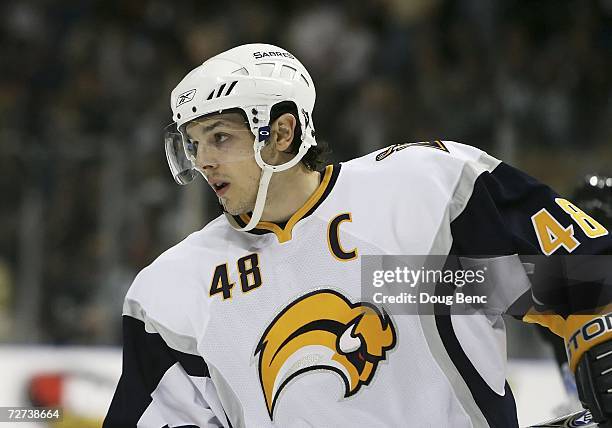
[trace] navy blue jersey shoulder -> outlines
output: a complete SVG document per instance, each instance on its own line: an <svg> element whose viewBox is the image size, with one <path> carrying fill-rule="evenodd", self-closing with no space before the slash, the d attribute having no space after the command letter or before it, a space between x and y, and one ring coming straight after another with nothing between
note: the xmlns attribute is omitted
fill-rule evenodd
<svg viewBox="0 0 612 428"><path fill-rule="evenodd" d="M518 254L523 262L528 262L536 266L536 273L530 277L532 284L529 298L521 299L523 308L527 309L532 306L553 311L564 317L572 313L594 309L611 300L612 294L610 264L608 256L612 254L612 239L609 233L596 237L588 236L582 226L567 212L562 209L561 197L549 187L511 166L502 163L491 172L484 172L475 181L472 195L463 211L451 224L451 232L453 239L451 254L462 256L487 257ZM577 245L569 251L565 246L559 245L552 254L545 255L536 232L534 216L544 210L545 214L564 229L570 232ZM530 298L534 295L546 305L537 304Z"/></svg>
<svg viewBox="0 0 612 428"><path fill-rule="evenodd" d="M470 200L460 216L453 221L451 228L453 239L453 253L463 255L506 255L518 253L525 254L541 254L530 218L534 214L546 205L548 209L560 210L550 204L558 195L547 186L526 174L504 163L500 163L491 173L485 172L479 176L475 182Z"/></svg>
<svg viewBox="0 0 612 428"><path fill-rule="evenodd" d="M571 254L586 255L612 254L612 242L609 235L601 239L589 239L580 227L576 226L569 215L563 211L555 200L560 197L554 190L525 173L505 163L501 163L491 172L485 172L479 176L475 182L472 195L465 209L452 223L451 230L453 237L453 248L456 253L464 255L504 255L517 253L523 255L538 255L542 253L531 219L538 211L544 209L565 228L572 226L575 237L580 244ZM554 254L569 254L564 247L560 247Z"/></svg>

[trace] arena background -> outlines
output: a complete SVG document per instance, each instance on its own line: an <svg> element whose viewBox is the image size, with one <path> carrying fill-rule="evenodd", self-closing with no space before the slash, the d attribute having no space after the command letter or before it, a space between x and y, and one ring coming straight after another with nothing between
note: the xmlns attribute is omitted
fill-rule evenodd
<svg viewBox="0 0 612 428"><path fill-rule="evenodd" d="M318 137L333 149L330 161L346 160L397 142L449 139L477 146L539 178L563 194L570 196L588 173L612 174L612 0L536 1L438 0L298 1L290 0L261 3L241 0L226 2L150 0L114 1L45 1L21 0L0 5L0 192L0 406L60 403L70 415L63 426L97 426L108 405L120 368L120 324L122 299L135 274L160 253L219 214L211 194L203 184L179 188L168 173L162 143L162 129L170 121L169 92L185 73L208 57L241 43L256 42L275 43L293 52L307 66L318 88L314 116ZM521 423L534 422L558 411L557 406L567 400L549 349L531 327L509 320L511 369L509 376L518 399Z"/></svg>

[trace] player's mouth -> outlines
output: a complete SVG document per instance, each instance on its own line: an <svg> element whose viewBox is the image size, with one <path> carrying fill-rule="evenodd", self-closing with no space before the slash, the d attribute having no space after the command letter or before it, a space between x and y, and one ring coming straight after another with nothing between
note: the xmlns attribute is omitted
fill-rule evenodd
<svg viewBox="0 0 612 428"><path fill-rule="evenodd" d="M226 193L230 185L230 183L224 182L217 182L213 184L210 184L217 195L219 197Z"/></svg>

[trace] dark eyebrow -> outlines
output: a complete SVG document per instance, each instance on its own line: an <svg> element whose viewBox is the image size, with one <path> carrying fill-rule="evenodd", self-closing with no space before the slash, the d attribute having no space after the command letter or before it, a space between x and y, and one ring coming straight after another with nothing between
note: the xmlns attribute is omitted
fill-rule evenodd
<svg viewBox="0 0 612 428"><path fill-rule="evenodd" d="M219 126L224 125L226 121L222 120L219 120L210 125L208 125L203 128L202 127L202 132L209 132L218 127Z"/></svg>
<svg viewBox="0 0 612 428"><path fill-rule="evenodd" d="M206 133L211 131L218 127L223 125L230 126L234 124L235 124L234 121L222 118L218 120L209 125L204 126L201 130L202 133ZM241 123L247 124L249 123L245 121Z"/></svg>
<svg viewBox="0 0 612 428"><path fill-rule="evenodd" d="M201 132L209 132L218 127L223 125L230 126L237 124L234 121L226 119L219 119L213 123L202 128ZM247 122L241 122L244 123L249 123Z"/></svg>
<svg viewBox="0 0 612 428"><path fill-rule="evenodd" d="M217 120L217 121L213 123L202 128L202 132L204 133L209 132L220 126L224 124L225 121L223 120ZM187 132L189 135L189 131L187 128Z"/></svg>

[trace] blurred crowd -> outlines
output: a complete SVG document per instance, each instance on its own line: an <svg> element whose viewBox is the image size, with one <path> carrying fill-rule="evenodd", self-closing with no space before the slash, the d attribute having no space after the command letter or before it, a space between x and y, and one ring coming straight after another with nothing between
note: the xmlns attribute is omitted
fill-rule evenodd
<svg viewBox="0 0 612 428"><path fill-rule="evenodd" d="M394 143L411 140L452 139L474 145L509 160L519 161L526 152L540 152L530 172L546 177L553 168L559 183L569 185L576 177L545 162L555 153L608 153L612 135L612 0L583 1L453 0L282 1L258 2L239 0L228 2L149 0L63 1L23 0L0 5L2 44L0 50L0 189L4 198L0 212L0 341L56 343L113 344L120 340L121 301L135 273L183 236L218 214L203 185L189 190L178 188L167 173L161 138L163 127L170 121L169 92L184 74L207 58L239 43L262 42L277 44L293 52L309 69L317 87L317 104L313 116L319 139L325 140L333 150L330 161L345 160Z"/></svg>

